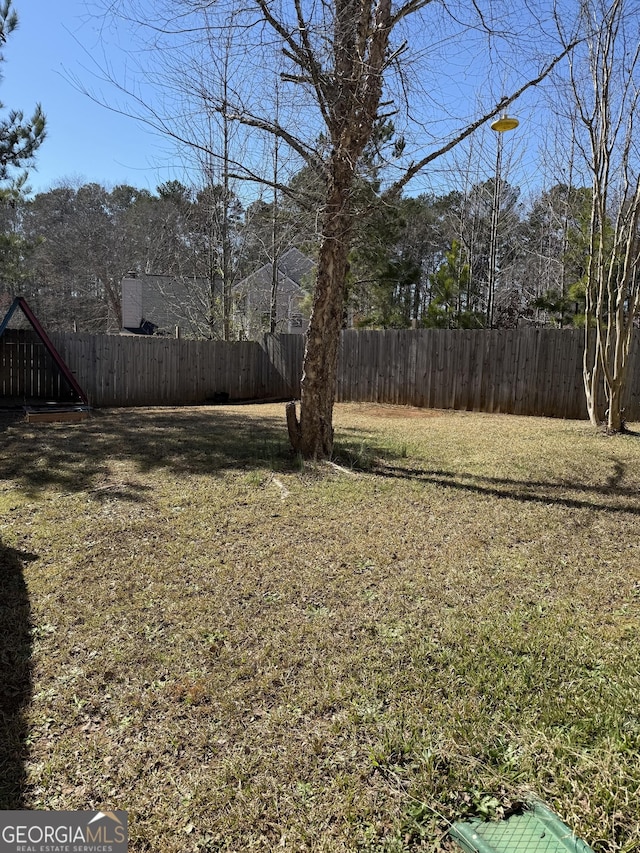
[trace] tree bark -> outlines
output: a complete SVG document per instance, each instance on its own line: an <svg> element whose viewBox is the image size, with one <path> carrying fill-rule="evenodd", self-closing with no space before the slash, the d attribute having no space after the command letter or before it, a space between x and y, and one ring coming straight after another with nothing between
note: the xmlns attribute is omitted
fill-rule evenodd
<svg viewBox="0 0 640 853"><path fill-rule="evenodd" d="M587 411L590 422L594 427L600 423L600 400L602 379L600 365L599 345L591 338L589 327L590 318L588 314L586 319L585 342L583 356L583 378Z"/></svg>
<svg viewBox="0 0 640 853"><path fill-rule="evenodd" d="M336 151L331 159L327 199L324 210L322 237L318 261L318 269L309 328L307 332L301 388L300 420L292 415L292 408L288 408L287 417L290 441L294 449L307 459L324 459L332 457L334 432L332 424L340 335L342 324L345 280L347 271L351 225L351 191L354 175L349 157Z"/></svg>
<svg viewBox="0 0 640 853"><path fill-rule="evenodd" d="M609 406L607 416L607 432L611 434L622 432L624 431L623 402L624 383L617 382L610 390Z"/></svg>

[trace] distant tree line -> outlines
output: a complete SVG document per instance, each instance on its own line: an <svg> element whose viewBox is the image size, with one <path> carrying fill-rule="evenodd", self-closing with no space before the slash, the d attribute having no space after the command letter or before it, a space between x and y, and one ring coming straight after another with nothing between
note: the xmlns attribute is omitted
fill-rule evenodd
<svg viewBox="0 0 640 853"><path fill-rule="evenodd" d="M0 294L4 306L16 295L24 295L50 329L102 332L119 328L121 312L120 280L128 273L169 275L186 282L211 282L211 303L200 306L202 337L221 337L223 304L214 282L222 277L223 220L228 230L231 258L229 286L293 246L313 257L317 251L314 214L308 200L314 184L303 171L290 184L291 193L278 199L274 230L274 202L258 201L246 206L234 195L226 199L219 185L193 189L175 180L159 185L155 192L124 185L110 189L95 183L80 185L63 184L29 198L19 194L0 207ZM487 313L492 202L495 178L474 185L469 191L401 198L394 204L376 202L375 184L361 186L362 205L349 258L344 315L344 326L375 328L437 327L444 328L483 328L489 324ZM527 207L521 202L519 189L503 182L496 240L497 278L493 326L508 329L524 324L567 326L583 322L590 192L586 189L558 185L539 193Z"/></svg>

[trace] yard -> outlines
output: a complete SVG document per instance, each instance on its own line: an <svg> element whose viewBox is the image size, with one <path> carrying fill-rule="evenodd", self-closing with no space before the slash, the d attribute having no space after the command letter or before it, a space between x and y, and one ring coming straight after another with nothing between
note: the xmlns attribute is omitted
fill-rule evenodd
<svg viewBox="0 0 640 853"><path fill-rule="evenodd" d="M358 405L336 407L337 465L302 466L288 451L282 406L262 406L100 411L83 424L4 424L0 457L1 569L0 654L5 732L0 745L0 808L128 810L132 851L404 851L445 849L448 822L471 812L498 817L531 792L546 801L598 853L640 851L640 435L609 438L582 422Z"/></svg>

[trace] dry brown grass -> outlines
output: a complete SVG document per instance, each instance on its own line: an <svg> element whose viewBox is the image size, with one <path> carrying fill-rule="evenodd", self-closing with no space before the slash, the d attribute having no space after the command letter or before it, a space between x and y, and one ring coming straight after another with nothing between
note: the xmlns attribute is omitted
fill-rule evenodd
<svg viewBox="0 0 640 853"><path fill-rule="evenodd" d="M338 466L303 466L288 452L281 406L97 412L89 422L75 425L7 425L0 456L5 638L0 659L13 676L6 713L2 806L48 809L119 808L129 810L132 851L397 851L438 848L448 821L471 811L494 813L527 790L544 798L600 853L639 851L640 643L640 440L634 435L608 439L582 423L347 404L336 409Z"/></svg>

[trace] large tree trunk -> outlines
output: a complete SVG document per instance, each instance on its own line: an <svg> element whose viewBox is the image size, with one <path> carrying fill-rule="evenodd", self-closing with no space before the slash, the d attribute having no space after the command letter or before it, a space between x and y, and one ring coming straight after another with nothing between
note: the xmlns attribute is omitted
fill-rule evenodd
<svg viewBox="0 0 640 853"><path fill-rule="evenodd" d="M330 459L333 447L333 428L332 424L339 344L342 325L345 280L347 271L351 222L350 211L353 170L348 158L336 153L332 159L327 196L323 217L323 229L310 325L307 332L301 385L300 418L295 417L295 404L289 404L287 415L290 441L294 449L306 459Z"/></svg>

